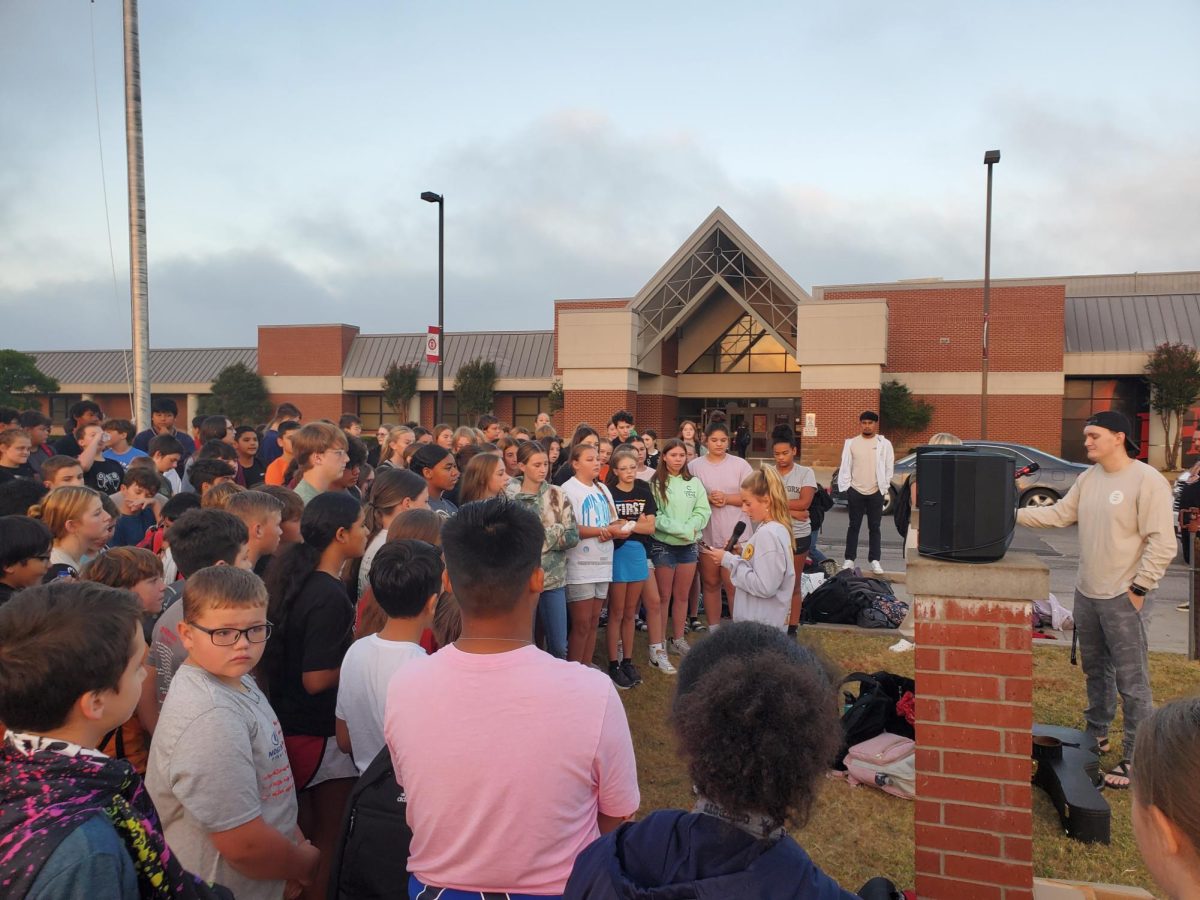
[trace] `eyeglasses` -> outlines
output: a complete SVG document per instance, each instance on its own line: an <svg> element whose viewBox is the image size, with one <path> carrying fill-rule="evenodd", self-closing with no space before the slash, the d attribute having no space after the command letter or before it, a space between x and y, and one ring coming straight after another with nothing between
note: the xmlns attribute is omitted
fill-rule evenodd
<svg viewBox="0 0 1200 900"><path fill-rule="evenodd" d="M243 629L226 628L210 629L188 621L189 626L209 635L211 640L214 645L223 647L236 645L244 635L249 643L265 643L269 638L273 629L273 624L269 622Z"/></svg>

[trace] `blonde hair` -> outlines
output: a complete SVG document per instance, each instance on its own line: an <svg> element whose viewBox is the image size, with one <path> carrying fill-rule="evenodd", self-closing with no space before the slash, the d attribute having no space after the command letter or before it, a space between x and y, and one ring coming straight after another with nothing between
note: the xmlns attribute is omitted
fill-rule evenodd
<svg viewBox="0 0 1200 900"><path fill-rule="evenodd" d="M251 607L267 608L268 603L268 593L264 582L251 571L234 566L219 565L200 569L188 578L184 587L183 608L184 620L191 620L210 609L221 609Z"/></svg>
<svg viewBox="0 0 1200 900"><path fill-rule="evenodd" d="M231 498L241 493L246 492L246 488L234 482L225 482L211 486L204 494L201 504L202 508L225 509Z"/></svg>
<svg viewBox="0 0 1200 900"><path fill-rule="evenodd" d="M788 505L786 489L781 477L772 466L763 466L746 477L741 484L741 488L746 490L756 497L769 499L770 520L777 522L785 527L793 552L795 547L791 515Z"/></svg>
<svg viewBox="0 0 1200 900"><path fill-rule="evenodd" d="M49 528L55 541L66 535L68 522L81 519L87 512L93 502L100 502L103 506L101 493L87 486L72 485L55 488L43 498L41 502L30 507L27 514L32 518L39 519Z"/></svg>
<svg viewBox="0 0 1200 900"><path fill-rule="evenodd" d="M963 445L962 439L953 434L944 432L940 432L931 436L927 445Z"/></svg>

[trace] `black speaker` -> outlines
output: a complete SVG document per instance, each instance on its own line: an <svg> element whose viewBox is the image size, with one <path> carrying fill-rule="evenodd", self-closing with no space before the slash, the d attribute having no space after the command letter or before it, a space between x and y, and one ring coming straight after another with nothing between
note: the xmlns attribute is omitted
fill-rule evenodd
<svg viewBox="0 0 1200 900"><path fill-rule="evenodd" d="M919 513L918 552L924 556L963 562L991 562L1001 559L1007 551L1015 529L1017 501L1014 460L1000 453L968 446L931 446L918 448L916 469Z"/></svg>

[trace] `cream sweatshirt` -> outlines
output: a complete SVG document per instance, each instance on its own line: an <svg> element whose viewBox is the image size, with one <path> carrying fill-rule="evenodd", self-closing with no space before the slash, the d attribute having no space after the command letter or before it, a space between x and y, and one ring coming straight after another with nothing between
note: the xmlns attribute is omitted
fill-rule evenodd
<svg viewBox="0 0 1200 900"><path fill-rule="evenodd" d="M1080 549L1077 589L1092 599L1106 599L1122 596L1133 582L1148 589L1156 587L1177 551L1173 520L1171 488L1165 478L1154 468L1136 460L1118 472L1110 473L1097 464L1082 474L1065 496L1053 506L1018 510L1018 524L1034 527L1064 527L1078 522Z"/></svg>

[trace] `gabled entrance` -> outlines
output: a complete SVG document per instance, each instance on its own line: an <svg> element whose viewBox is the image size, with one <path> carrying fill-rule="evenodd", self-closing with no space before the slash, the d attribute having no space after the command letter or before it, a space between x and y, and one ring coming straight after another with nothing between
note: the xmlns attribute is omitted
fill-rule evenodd
<svg viewBox="0 0 1200 900"><path fill-rule="evenodd" d="M638 315L637 358L640 363L714 291L720 291L734 299L774 342L794 357L796 349L796 310L799 303L811 299L719 206L633 300L631 308Z"/></svg>

